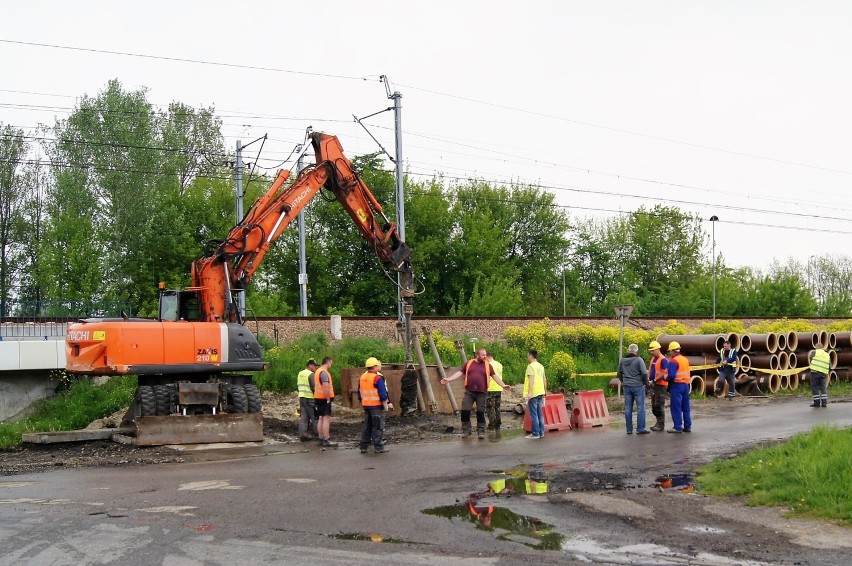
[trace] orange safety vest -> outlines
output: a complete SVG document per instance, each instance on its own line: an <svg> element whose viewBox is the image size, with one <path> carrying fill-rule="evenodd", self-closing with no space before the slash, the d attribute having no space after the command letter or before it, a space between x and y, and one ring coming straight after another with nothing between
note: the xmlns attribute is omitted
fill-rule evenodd
<svg viewBox="0 0 852 566"><path fill-rule="evenodd" d="M467 362L464 369L465 375L464 387L467 388L468 373L471 366L477 360L473 359ZM491 374L491 367L488 361L484 359L486 378L486 386L487 388L488 381Z"/></svg>
<svg viewBox="0 0 852 566"><path fill-rule="evenodd" d="M681 354L676 354L668 363L677 363L678 369L674 381L676 383L690 384L690 365L688 360Z"/></svg>
<svg viewBox="0 0 852 566"><path fill-rule="evenodd" d="M361 375L359 381L359 391L361 398L361 403L362 407L378 407L383 405L379 395L379 391L376 385L381 374L368 371Z"/></svg>
<svg viewBox="0 0 852 566"><path fill-rule="evenodd" d="M330 372L326 371L329 375L329 379L328 383L330 391L330 397L326 397L321 381L321 374L323 370L322 368L318 368L314 374L315 387L314 392L314 396L315 400L322 400L333 399L335 396L333 385Z"/></svg>
<svg viewBox="0 0 852 566"><path fill-rule="evenodd" d="M662 365L665 356L660 355L653 359L651 364L655 369L655 385L666 386L667 384L666 374L663 372Z"/></svg>

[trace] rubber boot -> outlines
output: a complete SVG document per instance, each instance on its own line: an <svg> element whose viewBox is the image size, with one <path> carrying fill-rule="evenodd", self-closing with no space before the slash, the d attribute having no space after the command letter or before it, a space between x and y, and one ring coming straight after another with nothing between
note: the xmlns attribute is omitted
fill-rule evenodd
<svg viewBox="0 0 852 566"><path fill-rule="evenodd" d="M657 418L655 425L650 428L650 430L659 432L664 430L665 426L664 421L665 420L661 418Z"/></svg>

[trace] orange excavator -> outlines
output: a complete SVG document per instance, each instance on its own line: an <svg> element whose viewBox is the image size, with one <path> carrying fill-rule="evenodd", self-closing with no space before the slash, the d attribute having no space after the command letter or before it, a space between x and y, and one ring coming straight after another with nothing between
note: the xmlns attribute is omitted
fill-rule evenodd
<svg viewBox="0 0 852 566"><path fill-rule="evenodd" d="M233 372L259 371L267 368L256 338L243 323L238 301L272 244L323 187L333 193L355 223L363 237L375 251L384 268L399 273L400 297L403 303L407 364L411 365L411 321L414 279L410 261L411 250L399 237L396 224L386 218L379 203L345 156L337 137L313 131L309 135L317 163L304 169L289 186L290 171L284 169L228 236L191 265L191 286L181 290L160 290L158 319L126 318L88 319L69 325L66 338L66 368L69 373L103 376L137 374L139 384L127 418L136 424L136 443L142 445L262 440L261 400L250 374Z"/></svg>

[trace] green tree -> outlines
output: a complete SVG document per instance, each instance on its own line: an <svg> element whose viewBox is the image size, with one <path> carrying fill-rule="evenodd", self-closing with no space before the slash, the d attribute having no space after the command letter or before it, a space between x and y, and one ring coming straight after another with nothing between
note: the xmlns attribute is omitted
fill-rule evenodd
<svg viewBox="0 0 852 566"><path fill-rule="evenodd" d="M0 123L0 314L7 314L7 304L20 277L24 246L23 245L23 221L20 210L28 196L28 185L24 171L25 160L30 148L22 130Z"/></svg>

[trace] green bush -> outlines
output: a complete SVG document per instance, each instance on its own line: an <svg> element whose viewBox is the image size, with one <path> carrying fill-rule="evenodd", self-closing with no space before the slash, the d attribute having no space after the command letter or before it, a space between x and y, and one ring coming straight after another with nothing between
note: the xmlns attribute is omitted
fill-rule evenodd
<svg viewBox="0 0 852 566"><path fill-rule="evenodd" d="M576 372L576 363L572 355L566 352L558 351L551 358L549 363L550 367L550 374L553 376L548 384L551 389L557 387L563 387L568 390L577 391Z"/></svg>
<svg viewBox="0 0 852 566"><path fill-rule="evenodd" d="M90 378L71 378L67 390L54 397L43 400L36 404L30 417L20 421L0 424L0 449L6 449L20 444L22 434L30 432L42 432L71 430L83 428L96 419L105 417L129 405L133 398L137 383L136 377L130 376L114 377L103 385L95 385Z"/></svg>

